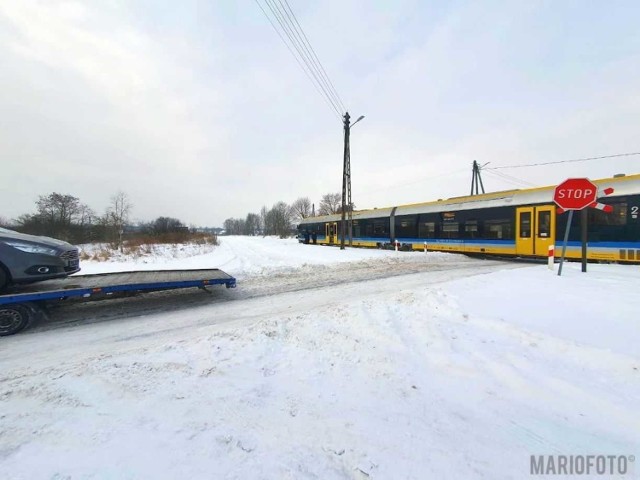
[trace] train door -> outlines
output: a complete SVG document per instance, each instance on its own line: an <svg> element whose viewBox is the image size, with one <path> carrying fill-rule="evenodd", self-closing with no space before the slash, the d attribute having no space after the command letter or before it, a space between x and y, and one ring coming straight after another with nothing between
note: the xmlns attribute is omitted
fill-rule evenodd
<svg viewBox="0 0 640 480"><path fill-rule="evenodd" d="M535 207L535 240L534 253L538 256L542 256L547 255L549 246L554 245L555 233L555 222L556 218L554 205Z"/></svg>
<svg viewBox="0 0 640 480"><path fill-rule="evenodd" d="M337 228L337 223L326 223L325 226L325 230L327 241L330 244L334 244L336 240Z"/></svg>
<svg viewBox="0 0 640 480"><path fill-rule="evenodd" d="M519 255L534 255L534 250L533 226L534 220L534 207L522 207L516 209L516 253Z"/></svg>

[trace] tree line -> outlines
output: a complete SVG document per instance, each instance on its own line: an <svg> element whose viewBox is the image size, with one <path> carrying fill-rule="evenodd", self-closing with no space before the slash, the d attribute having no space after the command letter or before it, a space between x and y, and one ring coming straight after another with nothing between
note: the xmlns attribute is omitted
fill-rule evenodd
<svg viewBox="0 0 640 480"><path fill-rule="evenodd" d="M130 217L133 206L126 193L119 191L110 197L110 203L102 214L98 214L74 195L55 193L39 196L35 204L36 212L21 215L11 222L0 218L0 225L12 228L20 232L36 235L48 236L67 241L74 244L97 242L108 242L121 247L124 239L127 235L137 234L153 236L175 233L188 232L189 228L176 218L161 216L150 222L130 226Z"/></svg>
<svg viewBox="0 0 640 480"><path fill-rule="evenodd" d="M315 215L328 215L342 212L341 204L342 198L341 193L330 193L322 196L317 212L315 212L312 203L308 197L300 197L291 204L281 201L277 202L270 208L263 206L259 213L248 213L245 218L229 218L224 221L223 226L227 235L276 235L283 238L295 233L296 224L303 219Z"/></svg>
<svg viewBox="0 0 640 480"><path fill-rule="evenodd" d="M189 233L189 228L177 218L161 216L152 221L131 225L130 218L133 206L126 193L120 191L111 196L109 204L103 213L99 214L77 197L67 194L53 193L39 196L35 204L35 212L21 215L12 221L0 218L0 226L8 227L23 233L53 237L75 244L98 242L108 242L115 246L122 247L124 239L133 236L147 235L156 238L172 234ZM229 218L225 220L223 226L228 235L274 235L285 237L294 234L296 223L312 215L329 215L341 212L341 193L331 193L323 195L316 211L308 197L299 198L291 204L281 201L277 202L270 208L263 206L259 213L248 213L245 218Z"/></svg>

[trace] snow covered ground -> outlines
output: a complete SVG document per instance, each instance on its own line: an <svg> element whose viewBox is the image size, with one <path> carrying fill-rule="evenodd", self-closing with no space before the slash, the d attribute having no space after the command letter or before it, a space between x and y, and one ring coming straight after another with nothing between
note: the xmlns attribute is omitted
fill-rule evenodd
<svg viewBox="0 0 640 480"><path fill-rule="evenodd" d="M216 289L211 296L187 294L153 296L78 309L86 317L66 324L63 318L20 335L0 339L0 477L14 479L88 478L277 479L529 478L530 454L595 454L638 455L640 448L639 268L626 266L592 264L584 275L576 264L566 264L561 278L543 266L475 260L455 255L356 250L300 245L289 239L222 237L223 244L209 253L176 259L164 257L83 264L83 273L139 269L219 267L239 278L237 290ZM178 308L170 299L188 303L190 308ZM106 310L122 310L121 314L103 317ZM633 462L627 479L639 473Z"/></svg>

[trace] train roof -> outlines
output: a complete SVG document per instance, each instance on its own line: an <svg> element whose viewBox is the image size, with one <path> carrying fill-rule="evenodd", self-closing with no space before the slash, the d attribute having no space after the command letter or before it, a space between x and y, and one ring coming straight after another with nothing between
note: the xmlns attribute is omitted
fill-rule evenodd
<svg viewBox="0 0 640 480"><path fill-rule="evenodd" d="M444 210L452 211L505 206L516 206L520 205L553 203L553 196L556 185L527 189L518 189L468 196L454 197L447 199L421 203L402 205L396 207L395 215L406 215L422 213L440 212ZM592 180L600 189L614 188L613 196L618 196L634 194L640 194L640 174ZM366 210L354 211L353 216L354 220L360 218L374 218L389 217L394 207L385 207ZM309 217L299 222L302 224L337 221L341 219L341 214Z"/></svg>

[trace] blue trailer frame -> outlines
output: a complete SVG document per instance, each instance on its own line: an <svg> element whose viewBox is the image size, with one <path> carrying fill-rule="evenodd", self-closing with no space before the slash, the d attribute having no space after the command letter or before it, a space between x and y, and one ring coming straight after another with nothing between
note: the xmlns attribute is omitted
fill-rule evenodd
<svg viewBox="0 0 640 480"><path fill-rule="evenodd" d="M224 285L228 288L236 288L236 278L218 269L200 269L198 270L164 270L123 272L73 276L16 287L12 291L0 296L0 336L11 335L25 329L38 317L39 305L49 301L57 301L75 297L87 301L110 298L118 298L118 293L146 292L181 289L195 287L202 289L212 285Z"/></svg>

